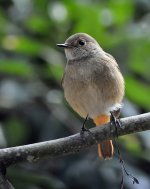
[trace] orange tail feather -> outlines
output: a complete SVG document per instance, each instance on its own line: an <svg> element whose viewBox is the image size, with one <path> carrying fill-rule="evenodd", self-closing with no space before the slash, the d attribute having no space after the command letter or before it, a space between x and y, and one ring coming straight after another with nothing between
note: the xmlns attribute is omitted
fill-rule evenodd
<svg viewBox="0 0 150 189"><path fill-rule="evenodd" d="M103 142L99 144L98 145L98 153L100 158L103 159L109 159L113 157L114 152L114 148L112 142L112 140L108 140ZM97 126L98 126L108 123L110 120L110 116L105 115L101 115L97 117L94 119L94 121L96 125Z"/></svg>
<svg viewBox="0 0 150 189"><path fill-rule="evenodd" d="M103 159L111 159L113 157L114 149L112 142L112 140L109 140L105 141L100 144L98 144L98 153L100 158Z"/></svg>

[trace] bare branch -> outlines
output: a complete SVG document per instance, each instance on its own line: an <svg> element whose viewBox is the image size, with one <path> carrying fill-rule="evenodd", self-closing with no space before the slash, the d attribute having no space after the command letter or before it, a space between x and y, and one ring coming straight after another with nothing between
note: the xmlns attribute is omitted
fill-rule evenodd
<svg viewBox="0 0 150 189"><path fill-rule="evenodd" d="M114 126L109 123L109 124L99 127L92 128L90 131L92 135L87 132L84 133L84 135L80 135L80 133L70 136L67 137L54 140L48 141L32 144L21 146L2 149L0 149L0 163L2 163L6 166L7 166L21 162L25 161L32 162L45 157L52 158L59 156L62 156L74 153L77 153L86 148L88 148L93 145L97 143L97 141L99 142L116 137L115 126ZM118 136L126 135L129 134L142 131L150 130L150 113L145 113L147 114L143 114L126 118L121 119L122 127L117 129Z"/></svg>

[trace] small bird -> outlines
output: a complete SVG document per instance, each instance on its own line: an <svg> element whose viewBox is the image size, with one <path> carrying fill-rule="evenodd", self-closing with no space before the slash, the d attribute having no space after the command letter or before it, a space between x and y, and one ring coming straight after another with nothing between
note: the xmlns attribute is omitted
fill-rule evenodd
<svg viewBox="0 0 150 189"><path fill-rule="evenodd" d="M99 126L108 123L110 120L110 112L118 110L121 106L121 104L124 94L124 80L117 63L115 59L109 54L105 52L94 38L85 33L78 33L71 36L66 40L64 44L57 44L57 46L64 48L67 60L67 62L64 73L62 81L62 85L64 90L64 94L67 101L73 109L74 111L78 113L81 117L86 118L87 116L92 119L97 126ZM98 153L101 159L109 159L113 157L114 152L114 148L111 140L106 140L98 145Z"/></svg>

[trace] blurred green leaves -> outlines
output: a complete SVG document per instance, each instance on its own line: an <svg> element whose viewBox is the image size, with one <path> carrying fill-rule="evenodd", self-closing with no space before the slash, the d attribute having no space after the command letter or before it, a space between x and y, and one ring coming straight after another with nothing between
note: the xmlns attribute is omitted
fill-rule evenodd
<svg viewBox="0 0 150 189"><path fill-rule="evenodd" d="M42 17L38 15L33 15L31 18L26 20L25 25L29 30L38 34L38 33L41 34L49 33L51 23L50 23L48 18L46 17Z"/></svg>
<svg viewBox="0 0 150 189"><path fill-rule="evenodd" d="M16 52L22 53L30 55L34 55L39 53L41 48L41 44L40 44L37 42L29 38L25 37L21 37L19 38L18 39L18 44L16 46Z"/></svg>
<svg viewBox="0 0 150 189"><path fill-rule="evenodd" d="M134 155L140 156L141 154L142 149L141 146L139 139L137 136L138 135L126 135L128 136L123 136L119 138L120 143L124 145L122 146L126 149L128 149L129 153L133 154Z"/></svg>
<svg viewBox="0 0 150 189"><path fill-rule="evenodd" d="M139 39L131 42L133 42L129 48L130 48L130 52L129 56L128 65L129 69L130 69L136 73L140 74L142 77L150 81L150 52L149 54L150 48L150 41L145 39Z"/></svg>
<svg viewBox="0 0 150 189"><path fill-rule="evenodd" d="M61 80L63 75L63 66L59 64L54 64L50 66L50 69L52 76L53 77L60 83Z"/></svg>
<svg viewBox="0 0 150 189"><path fill-rule="evenodd" d="M35 40L33 40L33 39L26 36L22 36L8 35L9 36L5 36L2 41L2 46L5 50L6 49L13 51L17 53L21 53L27 55L37 55L40 51L42 47L42 44L41 44Z"/></svg>
<svg viewBox="0 0 150 189"><path fill-rule="evenodd" d="M4 130L5 136L7 136L7 141L9 146L13 146L24 144L24 143L26 140L29 134L29 127L27 126L20 120L17 118L14 117L10 118L10 119L6 121L5 125L5 129Z"/></svg>
<svg viewBox="0 0 150 189"><path fill-rule="evenodd" d="M117 0L115 1L112 0L108 1L108 6L111 11L112 11L112 15L114 20L114 24L117 26L121 27L122 26L124 27L126 24L132 20L133 13L134 9L133 2L132 0Z"/></svg>
<svg viewBox="0 0 150 189"><path fill-rule="evenodd" d="M120 1L107 1L99 3L92 3L94 4L86 3L79 3L75 1L70 1L70 2L66 4L69 14L70 21L71 20L73 20L74 26L73 33L80 32L85 32L90 34L96 38L104 48L110 48L114 47L118 44L123 40L125 36L121 34L126 24L131 21L132 16L134 12L134 7L132 1L126 0L122 0ZM78 14L74 14L74 13L78 11ZM80 22L77 21L80 20Z"/></svg>
<svg viewBox="0 0 150 189"><path fill-rule="evenodd" d="M131 100L135 103L142 107L143 108L147 109L149 112L150 108L150 89L149 85L145 84L144 83L137 80L130 76L126 76L125 78L126 84L126 94L129 98Z"/></svg>
<svg viewBox="0 0 150 189"><path fill-rule="evenodd" d="M26 77L33 77L34 73L31 65L29 64L28 64L22 60L8 59L2 59L4 60L0 60L0 73L17 76Z"/></svg>

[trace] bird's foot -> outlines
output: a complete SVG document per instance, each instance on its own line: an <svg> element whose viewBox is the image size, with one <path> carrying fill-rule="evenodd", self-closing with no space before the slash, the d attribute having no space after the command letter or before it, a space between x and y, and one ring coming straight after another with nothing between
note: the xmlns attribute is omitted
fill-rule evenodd
<svg viewBox="0 0 150 189"><path fill-rule="evenodd" d="M80 131L80 134L83 138L84 133L86 132L90 135L92 136L93 140L95 140L97 143L97 141L95 137L92 132L88 129L86 128L85 123L86 123L88 119L88 115L87 115L83 123Z"/></svg>
<svg viewBox="0 0 150 189"><path fill-rule="evenodd" d="M83 123L81 128L80 133L82 136L84 133L85 132L90 132L89 129L86 128L85 123L86 123L88 119L88 115L87 115Z"/></svg>
<svg viewBox="0 0 150 189"><path fill-rule="evenodd" d="M115 125L116 132L117 138L118 136L118 127L121 128L122 128L122 125L120 119L116 118L113 112L111 111L110 110L111 118L111 125Z"/></svg>

